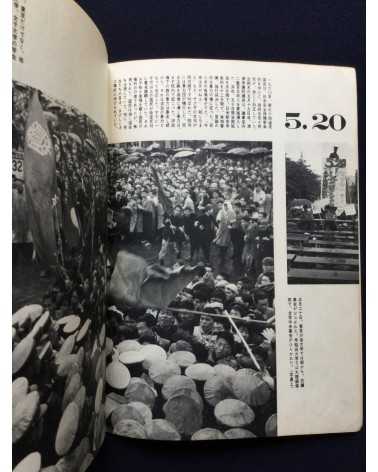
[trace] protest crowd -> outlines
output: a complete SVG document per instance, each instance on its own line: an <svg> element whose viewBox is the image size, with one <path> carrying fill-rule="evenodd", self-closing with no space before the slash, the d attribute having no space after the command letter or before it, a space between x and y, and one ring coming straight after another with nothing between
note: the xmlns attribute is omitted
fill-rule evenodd
<svg viewBox="0 0 378 472"><path fill-rule="evenodd" d="M192 263L203 261L224 270L228 255L232 254L234 270L252 274L260 271L262 259L266 256L272 257L272 168L271 155L240 160L225 153L211 153L207 156L200 153L191 157L179 159L174 156L159 157L165 153L154 152L135 161L121 158L117 150L113 150L110 160L110 199L109 230L114 242L124 241L128 244L137 242L148 245L157 241L162 245L159 254L160 263L171 266L184 260L185 247ZM167 203L159 195L159 184L156 179L160 181Z"/></svg>
<svg viewBox="0 0 378 472"><path fill-rule="evenodd" d="M107 151L105 134L91 119L75 110L19 83L13 83L13 152L17 157L12 180L13 200L13 275L12 358L12 428L13 462L19 470L35 470L46 469L78 471L86 469L104 438L104 397L102 389L105 366L102 353L105 343L106 240L107 185L105 160ZM34 200L25 198L28 184L33 178L34 172L27 173L39 156L26 149L25 134L37 122L40 133L35 139L47 132L51 146L43 157L46 175L51 175L51 182L41 187L34 180ZM53 198L45 198L44 206L35 204L48 187L53 189ZM47 239L45 229L50 225L56 230Z"/></svg>
<svg viewBox="0 0 378 472"><path fill-rule="evenodd" d="M180 290L167 308L160 308L157 295L155 307L148 308L118 304L110 297L107 332L113 343L112 360L107 369L109 426L117 434L154 439L219 439L275 435L276 407L275 378L276 374L272 208L272 165L268 150L262 155L244 158L212 150L211 144L193 153L185 147L188 157L177 159L172 152L139 153L140 159L122 161L122 149L111 150L110 171L111 186L108 226L114 249L131 251L169 271L184 266L196 267L192 280ZM138 421L138 404L142 390L151 394L147 423ZM113 370L119 372L118 380L123 378L126 382L116 385L113 381ZM233 418L229 421L221 418L223 410ZM239 408L243 419L235 420ZM171 412L176 408L182 412L176 415Z"/></svg>
<svg viewBox="0 0 378 472"><path fill-rule="evenodd" d="M97 289L101 286L102 298L106 281L105 270L106 202L107 186L105 160L106 154L106 138L101 129L87 117L41 94L40 99L53 147L56 185L56 194L51 206L56 209L54 214L55 220L58 260L58 270L55 285L44 295L44 299L58 310L63 306L69 309L73 306L86 304L86 294L91 293L89 297L97 300L99 294ZM13 175L13 262L17 271L19 267L24 271L30 266L40 267L40 276L45 277L52 272L35 252L31 232L31 224L25 198L24 176ZM33 93L32 89L21 84L15 84L13 91L14 112L13 117L13 150L23 152L28 110Z"/></svg>

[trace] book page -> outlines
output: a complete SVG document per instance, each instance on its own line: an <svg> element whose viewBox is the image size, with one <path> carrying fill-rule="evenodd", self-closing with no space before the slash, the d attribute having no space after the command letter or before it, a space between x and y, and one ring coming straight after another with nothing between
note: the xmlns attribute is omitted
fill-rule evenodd
<svg viewBox="0 0 378 472"><path fill-rule="evenodd" d="M19 0L13 2L12 177L12 312L12 429L13 463L16 470L86 470L104 439L104 375L106 260L107 144L107 55L103 40L93 23L72 0Z"/></svg>
<svg viewBox="0 0 378 472"><path fill-rule="evenodd" d="M108 316L108 335L114 342L106 373L109 430L116 434L146 439L203 440L345 432L359 430L362 420L362 391L358 221L358 161L356 83L354 69L336 67L232 61L168 59L110 64L110 144L109 159L110 206L108 216L112 270Z"/></svg>

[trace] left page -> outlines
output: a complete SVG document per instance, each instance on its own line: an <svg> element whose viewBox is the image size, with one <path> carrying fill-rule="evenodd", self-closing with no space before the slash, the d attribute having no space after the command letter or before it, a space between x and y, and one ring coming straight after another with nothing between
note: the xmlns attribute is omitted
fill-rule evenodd
<svg viewBox="0 0 378 472"><path fill-rule="evenodd" d="M106 167L107 131L107 53L103 39L89 17L71 0L13 0L13 33L12 50L13 72L12 155L12 286L12 428L13 462L16 471L48 470L83 471L89 466L104 437L104 415L103 392L105 331L104 308L106 281L106 231L107 171Z"/></svg>

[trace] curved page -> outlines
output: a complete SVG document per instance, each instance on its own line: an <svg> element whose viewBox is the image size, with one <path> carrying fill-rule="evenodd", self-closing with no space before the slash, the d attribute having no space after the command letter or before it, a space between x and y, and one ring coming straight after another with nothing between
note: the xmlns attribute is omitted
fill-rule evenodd
<svg viewBox="0 0 378 472"><path fill-rule="evenodd" d="M14 3L13 85L12 150L13 255L12 378L13 421L12 426L13 462L17 470L38 470L53 467L68 471L86 470L104 439L104 415L103 392L105 330L104 319L104 305L106 282L106 165L107 142L106 131L107 55L102 38L90 20L73 1L24 1Z"/></svg>

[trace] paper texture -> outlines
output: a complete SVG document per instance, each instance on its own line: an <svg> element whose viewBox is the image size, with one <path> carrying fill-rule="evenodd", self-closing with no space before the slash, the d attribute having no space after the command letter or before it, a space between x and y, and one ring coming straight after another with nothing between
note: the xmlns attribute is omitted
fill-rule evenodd
<svg viewBox="0 0 378 472"><path fill-rule="evenodd" d="M73 0L52 0L44 3L38 0L23 0L17 3L25 8L24 30L22 52L17 45L16 58L13 62L13 78L43 91L51 96L77 108L97 122L107 134L107 85L108 81L107 52L103 39L93 22ZM21 10L15 10L19 14L18 25L21 26Z"/></svg>

